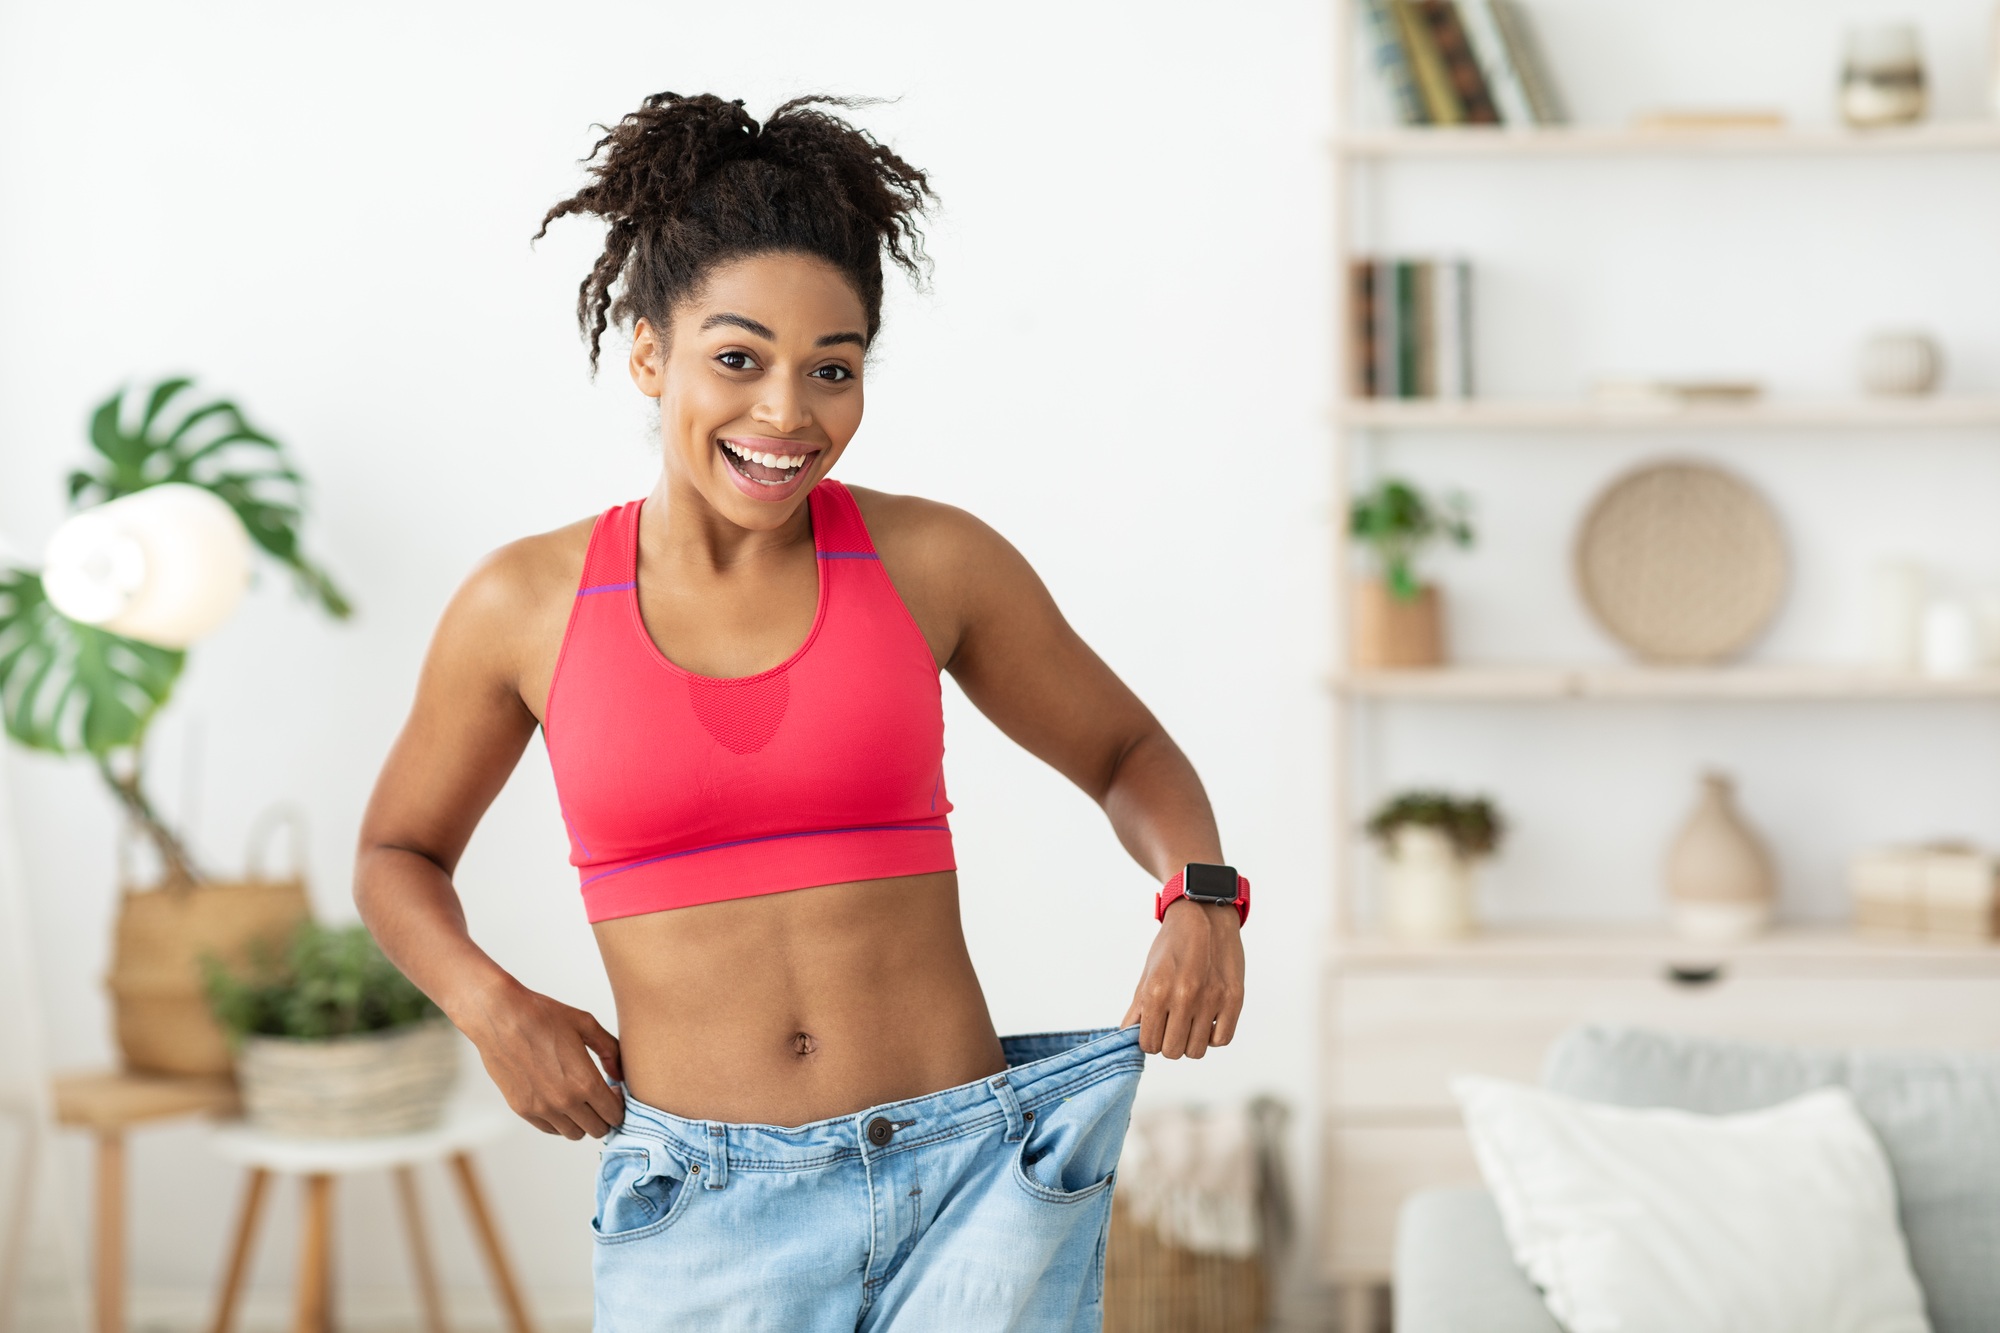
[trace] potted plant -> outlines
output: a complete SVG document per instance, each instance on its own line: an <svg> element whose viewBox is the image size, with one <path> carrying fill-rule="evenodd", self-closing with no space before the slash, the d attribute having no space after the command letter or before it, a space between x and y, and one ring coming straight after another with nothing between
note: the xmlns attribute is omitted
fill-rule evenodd
<svg viewBox="0 0 2000 1333"><path fill-rule="evenodd" d="M1456 495L1433 501L1404 480L1387 479L1354 500L1350 515L1350 535L1373 554L1377 571L1356 585L1353 624L1353 665L1363 669L1439 666L1446 657L1440 589L1418 579L1415 565L1426 548L1441 540L1466 548L1475 539L1464 498Z"/></svg>
<svg viewBox="0 0 2000 1333"><path fill-rule="evenodd" d="M204 960L208 1003L235 1046L237 1075L247 1118L264 1129L296 1137L351 1137L416 1132L437 1124L459 1069L458 1035L435 1005L387 960L363 926L325 927L307 921L298 925L281 959L265 947L252 948L248 965L233 967L213 957Z"/></svg>
<svg viewBox="0 0 2000 1333"><path fill-rule="evenodd" d="M1384 852L1386 874L1382 918L1387 933L1407 939L1443 939L1463 937L1473 932L1473 878L1478 863L1496 851L1505 831L1504 822L1495 807L1484 797L1461 799L1441 791L1415 790L1396 795L1376 810L1365 827Z"/></svg>
<svg viewBox="0 0 2000 1333"><path fill-rule="evenodd" d="M230 1053L203 1000L198 959L204 952L237 958L253 939L281 935L307 913L304 889L299 881L219 880L204 873L182 835L162 820L144 788L144 748L149 726L168 701L185 664L185 647L121 635L58 612L40 572L0 560L0 709L8 736L33 749L90 757L134 828L155 851L163 871L158 889L140 893L128 882L115 934L110 984L119 1044L128 1067L153 1073L227 1073ZM170 486L214 509L218 500L241 526L237 542L260 548L294 573L300 591L337 619L350 615L350 606L328 575L304 555L300 538L305 484L278 444L228 401L197 401L184 377L155 385L134 408L122 390L100 405L90 418L89 442L97 457L68 476L69 500L79 511Z"/></svg>

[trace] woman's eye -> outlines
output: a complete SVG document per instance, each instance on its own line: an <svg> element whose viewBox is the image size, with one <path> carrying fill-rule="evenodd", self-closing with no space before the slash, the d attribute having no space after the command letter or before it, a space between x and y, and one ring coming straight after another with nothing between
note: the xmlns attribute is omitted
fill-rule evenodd
<svg viewBox="0 0 2000 1333"><path fill-rule="evenodd" d="M812 376L835 382L847 381L853 379L853 373L848 367L837 364L830 364L819 368L811 372Z"/></svg>
<svg viewBox="0 0 2000 1333"><path fill-rule="evenodd" d="M738 351L728 351L718 355L717 360L731 370L746 370L755 368L755 363L748 353Z"/></svg>

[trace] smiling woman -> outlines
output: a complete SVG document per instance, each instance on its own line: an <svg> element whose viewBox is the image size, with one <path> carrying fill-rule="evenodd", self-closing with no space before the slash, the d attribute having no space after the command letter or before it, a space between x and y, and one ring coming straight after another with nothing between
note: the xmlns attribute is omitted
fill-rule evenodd
<svg viewBox="0 0 2000 1333"><path fill-rule="evenodd" d="M593 151L590 183L543 220L590 213L609 224L605 249L578 293L593 370L610 323L631 328L630 379L660 405L662 472L650 495L496 551L467 579L440 621L409 718L384 766L363 825L355 899L386 951L469 1035L513 1109L549 1133L604 1138L595 1226L598 1329L1097 1328L1112 1173L1145 1053L1197 1057L1231 1039L1241 1004L1247 883L1226 866L1200 780L1152 715L1071 630L1021 555L970 514L924 500L850 489L829 477L862 422L867 351L880 325L883 255L919 278L925 175L809 98L784 104L761 126L736 101L658 94L608 132ZM1162 882L1156 939L1120 1027L1032 1037L996 1036L961 930L943 760L942 670L1004 731L1097 799L1125 847ZM470 939L451 875L474 829L538 726L544 734L580 885L618 1006L616 1039L591 1015L525 989Z"/></svg>

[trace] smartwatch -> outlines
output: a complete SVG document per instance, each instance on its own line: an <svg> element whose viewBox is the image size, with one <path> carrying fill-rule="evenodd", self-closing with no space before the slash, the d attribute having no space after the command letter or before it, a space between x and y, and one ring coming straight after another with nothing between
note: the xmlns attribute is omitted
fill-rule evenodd
<svg viewBox="0 0 2000 1333"><path fill-rule="evenodd" d="M1213 905L1230 905L1236 908L1240 924L1247 922L1250 903L1250 883L1231 866L1202 863L1189 863L1166 882L1156 896L1156 921L1161 920L1167 907L1180 898Z"/></svg>

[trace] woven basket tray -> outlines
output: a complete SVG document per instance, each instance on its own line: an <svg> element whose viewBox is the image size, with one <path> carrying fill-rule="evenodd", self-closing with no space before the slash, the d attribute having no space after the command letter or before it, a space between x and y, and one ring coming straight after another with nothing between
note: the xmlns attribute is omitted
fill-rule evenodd
<svg viewBox="0 0 2000 1333"><path fill-rule="evenodd" d="M1726 660L1748 648L1773 618L1784 596L1790 572L1781 529L1773 510L1749 485L1727 471L1705 463L1673 461L1647 465L1616 480L1596 499L1579 530L1574 565L1581 595L1599 625L1644 660L1666 664L1707 664Z"/></svg>
<svg viewBox="0 0 2000 1333"><path fill-rule="evenodd" d="M247 1117L255 1126L273 1133L302 1138L357 1137L411 1133L434 1127L441 1120L448 1095L457 1077L460 1049L456 1032L448 1022L439 1020L384 1032L318 1041L252 1035L244 1039L237 1061L237 1073Z"/></svg>

